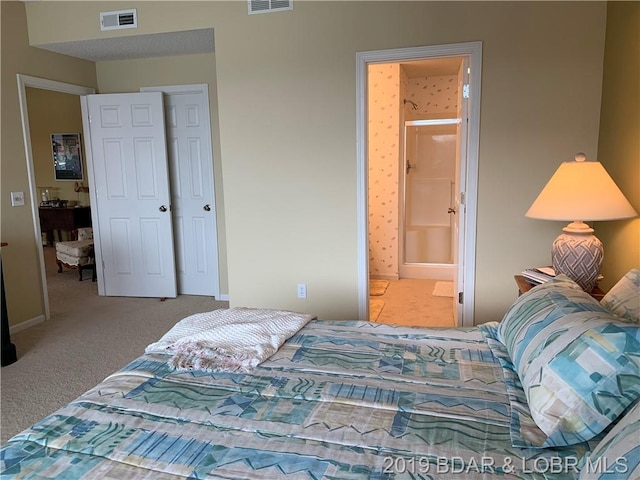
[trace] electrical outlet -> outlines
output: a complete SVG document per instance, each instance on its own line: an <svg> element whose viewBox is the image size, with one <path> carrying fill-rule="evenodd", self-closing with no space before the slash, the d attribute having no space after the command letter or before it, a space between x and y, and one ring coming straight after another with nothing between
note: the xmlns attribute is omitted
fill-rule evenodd
<svg viewBox="0 0 640 480"><path fill-rule="evenodd" d="M24 192L11 192L11 202L12 206L23 206L25 205Z"/></svg>
<svg viewBox="0 0 640 480"><path fill-rule="evenodd" d="M297 294L298 298L303 299L307 298L307 285L303 283L299 283L297 286Z"/></svg>

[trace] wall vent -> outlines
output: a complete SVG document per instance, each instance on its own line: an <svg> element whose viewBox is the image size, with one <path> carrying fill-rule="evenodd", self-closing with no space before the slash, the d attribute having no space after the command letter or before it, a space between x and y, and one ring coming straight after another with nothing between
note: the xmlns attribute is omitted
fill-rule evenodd
<svg viewBox="0 0 640 480"><path fill-rule="evenodd" d="M248 14L269 13L279 11L293 10L293 0L248 0Z"/></svg>
<svg viewBox="0 0 640 480"><path fill-rule="evenodd" d="M132 9L128 10L107 12L100 12L100 23L102 31L107 30L137 28L137 16L136 9Z"/></svg>

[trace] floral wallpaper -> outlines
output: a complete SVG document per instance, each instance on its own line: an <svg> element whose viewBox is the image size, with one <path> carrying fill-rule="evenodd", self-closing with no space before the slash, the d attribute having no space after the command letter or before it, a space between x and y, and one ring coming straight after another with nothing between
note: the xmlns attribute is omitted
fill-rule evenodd
<svg viewBox="0 0 640 480"><path fill-rule="evenodd" d="M369 261L370 275L398 278L398 218L399 204L398 183L400 152L401 143L400 138L401 127L400 64L378 64L369 66L368 82L369 94L368 117L368 141L369 195L368 199L369 215Z"/></svg>
<svg viewBox="0 0 640 480"><path fill-rule="evenodd" d="M418 106L417 110L412 110L410 104L405 105L405 111L410 114L412 120L437 117L447 117L450 115L452 119L457 115L458 101L458 86L457 75L450 75L448 76L418 77L409 79L404 98L415 102Z"/></svg>

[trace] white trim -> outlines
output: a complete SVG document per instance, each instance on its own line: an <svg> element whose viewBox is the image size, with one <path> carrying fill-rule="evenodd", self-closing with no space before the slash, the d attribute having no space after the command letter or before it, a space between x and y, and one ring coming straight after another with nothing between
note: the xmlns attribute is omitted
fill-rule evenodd
<svg viewBox="0 0 640 480"><path fill-rule="evenodd" d="M460 118L452 118L450 119L441 119L425 120L421 120L405 121L404 124L406 126L431 126L452 125L456 125L462 122Z"/></svg>
<svg viewBox="0 0 640 480"><path fill-rule="evenodd" d="M369 235L368 222L368 185L367 154L366 106L367 102L367 62L370 57L365 53L356 52L356 154L357 196L356 201L357 215L356 219L357 235L357 267L358 289L358 319L363 320L369 320L369 302L368 291L369 267L368 244Z"/></svg>
<svg viewBox="0 0 640 480"><path fill-rule="evenodd" d="M224 301L229 301L229 294L220 294L219 297L214 297L217 299L215 300Z"/></svg>
<svg viewBox="0 0 640 480"><path fill-rule="evenodd" d="M475 301L475 263L479 138L482 46L481 41L455 44L361 52L356 52L356 145L357 167L357 235L358 305L359 320L368 319L368 223L367 200L368 185L366 131L367 79L367 64L423 60L434 58L468 56L470 61L470 110L466 172L464 183L461 188L465 193L465 214L464 266L462 278L458 280L464 287L464 303L462 307L462 326L472 326Z"/></svg>
<svg viewBox="0 0 640 480"><path fill-rule="evenodd" d="M92 207L92 226L93 230L95 262L97 267L96 272L97 288L99 296L106 296L105 272L103 267L101 238L103 233L100 230L100 223L98 220L98 214L95 208L98 204L97 192L95 180L95 173L93 165L92 148L92 137L91 132L88 100L88 96L80 96L82 122L84 134L85 153L87 172L87 181L89 188L90 203Z"/></svg>
<svg viewBox="0 0 640 480"><path fill-rule="evenodd" d="M26 87L29 87L82 96L96 92L93 88L65 83L21 74L17 74L18 92L24 143L29 189L31 197L31 207L36 245L42 245L39 215L39 196L37 191L30 134L26 92ZM38 248L38 259L43 292L44 320L50 319L50 310L44 258L42 248ZM24 328L32 325L33 319L19 324L14 327L28 323Z"/></svg>
<svg viewBox="0 0 640 480"><path fill-rule="evenodd" d="M170 86L154 86L140 87L140 92L158 92L176 94L204 94L209 101L208 89L209 85L205 83L203 84L172 85Z"/></svg>
<svg viewBox="0 0 640 480"><path fill-rule="evenodd" d="M9 327L10 336L18 332L44 322L45 320L45 315L41 315Z"/></svg>

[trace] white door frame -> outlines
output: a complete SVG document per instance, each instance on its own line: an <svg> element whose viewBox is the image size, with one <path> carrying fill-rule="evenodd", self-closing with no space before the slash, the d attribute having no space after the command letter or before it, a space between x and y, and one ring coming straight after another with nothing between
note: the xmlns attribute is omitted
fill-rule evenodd
<svg viewBox="0 0 640 480"><path fill-rule="evenodd" d="M30 133L26 92L26 88L29 87L81 96L95 93L95 89L88 87L65 83L21 74L17 74L18 93L27 170L29 191L31 199L30 205L31 207L36 245L41 245L42 241L39 216L39 196L37 190L33 160L33 156ZM50 320L50 309L44 257L42 248L38 248L38 258L43 296L44 314L45 320ZM22 326L26 328L32 324Z"/></svg>
<svg viewBox="0 0 640 480"><path fill-rule="evenodd" d="M468 56L470 69L469 120L466 167L466 177L460 187L461 192L465 193L464 207L466 212L463 229L464 234L463 258L459 258L459 268L458 283L464 288L463 303L459 306L458 317L462 319L462 326L472 326L475 301L475 261L479 140L482 42L468 42L466 43L362 52L356 52L356 144L357 168L357 236L358 300L358 312L360 320L368 320L369 292L368 218L367 119L367 87L368 65L375 63L394 63L406 61L426 60L443 57L453 57Z"/></svg>

